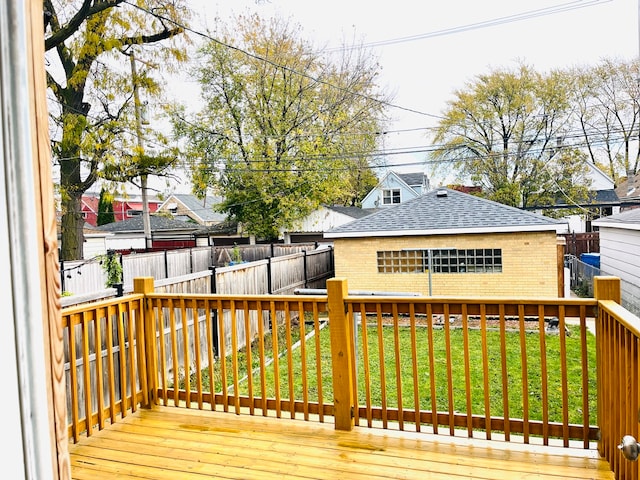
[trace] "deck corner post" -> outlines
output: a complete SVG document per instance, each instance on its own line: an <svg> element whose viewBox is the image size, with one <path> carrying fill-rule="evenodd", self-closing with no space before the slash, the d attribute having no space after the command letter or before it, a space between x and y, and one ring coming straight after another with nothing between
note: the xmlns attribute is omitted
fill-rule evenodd
<svg viewBox="0 0 640 480"><path fill-rule="evenodd" d="M141 372L141 382L146 379L145 383L148 394L145 398L146 401L142 408L149 408L155 403L156 397L156 382L157 368L155 320L153 307L146 295L155 291L154 281L154 277L138 277L133 279L134 293L145 295L143 306L144 331L143 335L144 341L144 352L139 352L145 359L146 371Z"/></svg>
<svg viewBox="0 0 640 480"><path fill-rule="evenodd" d="M353 378L352 369L353 355L352 342L346 309L345 298L348 294L347 280L340 278L327 279L328 304L333 380L335 430L352 430L354 425L354 417L353 412L355 407L353 395Z"/></svg>
<svg viewBox="0 0 640 480"><path fill-rule="evenodd" d="M612 300L621 305L621 287L620 278L612 276L594 276L594 298L599 301L604 300Z"/></svg>

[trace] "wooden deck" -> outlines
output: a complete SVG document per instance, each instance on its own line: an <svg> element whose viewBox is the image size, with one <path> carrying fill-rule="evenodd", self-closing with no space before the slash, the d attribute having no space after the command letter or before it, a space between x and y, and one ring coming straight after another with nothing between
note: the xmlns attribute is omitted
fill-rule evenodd
<svg viewBox="0 0 640 480"><path fill-rule="evenodd" d="M77 480L124 479L169 479L173 480L228 479L359 479L366 480L396 478L418 479L422 480L467 478L482 479L614 479L607 462L592 451L485 441L356 427L352 432L336 431L331 423L322 424L297 420L270 418L155 406L153 410L140 410L69 447L72 465L72 478Z"/></svg>

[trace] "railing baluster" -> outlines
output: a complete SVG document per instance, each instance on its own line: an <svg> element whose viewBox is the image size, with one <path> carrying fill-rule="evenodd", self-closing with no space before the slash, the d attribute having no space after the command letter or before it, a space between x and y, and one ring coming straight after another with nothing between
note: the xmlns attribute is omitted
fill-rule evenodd
<svg viewBox="0 0 640 480"><path fill-rule="evenodd" d="M309 419L309 396L308 387L307 364L306 334L305 323L305 316L304 307L302 302L298 302L299 325L300 331L299 335L300 339L301 372L303 404L303 417L307 422Z"/></svg>
<svg viewBox="0 0 640 480"><path fill-rule="evenodd" d="M69 333L68 337L69 353L70 375L71 393L71 409L72 431L72 435L75 443L79 440L79 394L79 388L77 367L76 333L76 326L78 322L75 320L81 316L79 315L70 315L68 323L68 327Z"/></svg>
<svg viewBox="0 0 640 480"><path fill-rule="evenodd" d="M129 366L129 375L131 395L131 399L130 404L132 412L136 411L138 407L137 394L136 358L135 345L136 345L133 314L130 301L126 303L127 313L127 322L128 344L129 358L128 362Z"/></svg>
<svg viewBox="0 0 640 480"><path fill-rule="evenodd" d="M507 359L506 336L506 327L505 308L504 304L499 304L499 311L500 333L500 355L501 361L502 383L503 416L504 420L504 435L506 441L510 441L510 435L511 427L509 411L509 399L508 376Z"/></svg>
<svg viewBox="0 0 640 480"><path fill-rule="evenodd" d="M183 346L184 381L186 394L185 399L185 406L190 409L191 403L191 380L190 351L189 344L190 346L189 321L185 298L181 296L180 301L180 313Z"/></svg>
<svg viewBox="0 0 640 480"><path fill-rule="evenodd" d="M294 375L292 351L292 325L291 314L289 302L285 302L285 309L284 313L285 317L285 332L286 350L287 370L288 390L289 402L290 418L295 418L295 408L294 401L295 397L294 390Z"/></svg>
<svg viewBox="0 0 640 480"><path fill-rule="evenodd" d="M257 303L258 338L259 358L260 362L259 371L260 378L261 400L262 416L268 416L267 401L268 394L266 382L266 370L265 347L264 338L265 334L264 327L264 320L262 303L259 299Z"/></svg>
<svg viewBox="0 0 640 480"><path fill-rule="evenodd" d="M173 379L173 401L175 406L179 406L179 373L177 331L175 312L175 306L173 300L170 299L168 303L170 324L171 353L172 357Z"/></svg>
<svg viewBox="0 0 640 480"><path fill-rule="evenodd" d="M455 404L453 380L453 375L451 343L450 310L449 303L445 303L443 315L444 319L444 332L446 364L446 376L448 407L448 414L449 432L452 437L455 433L455 420L454 416L455 412Z"/></svg>
<svg viewBox="0 0 640 480"><path fill-rule="evenodd" d="M351 375L354 380L352 387L352 396L354 403L354 425L358 427L360 418L359 413L359 391L358 372L359 366L358 361L359 351L357 331L357 313L354 315L354 305L350 303L347 307L347 315L350 320L348 323L349 337L353 339L353 361L351 364Z"/></svg>
<svg viewBox="0 0 640 480"><path fill-rule="evenodd" d="M415 428L417 432L421 432L420 403L420 384L418 370L418 354L415 306L412 302L409 307L410 308L409 315L411 341L410 352L412 363L413 396L414 410L414 416Z"/></svg>
<svg viewBox="0 0 640 480"><path fill-rule="evenodd" d="M281 403L280 380L279 355L278 336L278 327L276 307L274 301L270 301L272 345L273 366L274 378L274 384L276 407L276 414L277 418L281 418Z"/></svg>
<svg viewBox="0 0 640 480"><path fill-rule="evenodd" d="M252 357L252 336L251 319L248 301L244 299L243 304L243 309L245 333L245 358L246 370L247 392L249 400L249 411L252 416L254 413L254 400L253 381L252 366L253 362Z"/></svg>
<svg viewBox="0 0 640 480"><path fill-rule="evenodd" d="M462 304L461 310L462 322L463 344L464 367L465 377L466 406L467 412L467 434L470 439L473 435L473 420L472 397L471 372L470 356L469 337L468 312L467 304Z"/></svg>
<svg viewBox="0 0 640 480"><path fill-rule="evenodd" d="M393 324L394 358L395 362L396 392L398 416L398 424L400 430L404 430L403 407L402 382L401 359L401 352L399 332L399 322L397 305L395 302L392 306Z"/></svg>
<svg viewBox="0 0 640 480"><path fill-rule="evenodd" d="M163 405L168 405L168 389L167 354L165 344L167 326L165 322L168 312L166 307L162 308L162 304L159 300L157 305L159 329L159 348L160 374L162 394Z"/></svg>
<svg viewBox="0 0 640 480"><path fill-rule="evenodd" d="M203 391L202 372L201 347L200 318L199 311L196 299L192 297L191 302L191 309L193 318L194 330L193 336L194 340L195 374L196 378L197 400L198 408L203 409Z"/></svg>
<svg viewBox="0 0 640 480"><path fill-rule="evenodd" d="M587 335L588 331L586 319L586 308L583 306L580 307L580 332L581 358L582 386L582 393L583 429L583 448L588 449L590 442L589 438L590 416L590 411L589 400L590 390L589 385L588 350Z"/></svg>
<svg viewBox="0 0 640 480"><path fill-rule="evenodd" d="M314 323L314 342L315 348L316 368L317 390L317 396L319 421L324 423L324 408L323 385L322 353L321 347L320 336L321 332L320 328L321 326L319 317L318 304L313 301L312 308Z"/></svg>
<svg viewBox="0 0 640 480"><path fill-rule="evenodd" d="M231 364L232 374L233 398L235 413L240 414L239 394L238 392L239 386L239 367L238 363L239 359L238 352L238 328L237 321L238 323L236 304L236 300L231 300L230 304L231 326L231 348L232 366ZM228 392L225 388L224 394L228 396Z"/></svg>
<svg viewBox="0 0 640 480"><path fill-rule="evenodd" d="M118 342L119 350L120 394L120 401L121 405L120 412L123 418L128 415L129 404L127 392L128 388L126 363L126 343L124 326L125 324L125 312L123 312L123 304L118 302L117 311L117 320Z"/></svg>
<svg viewBox="0 0 640 480"><path fill-rule="evenodd" d="M480 324L482 353L483 377L484 410L486 438L489 440L491 439L492 426L491 421L491 392L489 378L489 358L487 332L487 321L486 304L480 304Z"/></svg>
<svg viewBox="0 0 640 480"><path fill-rule="evenodd" d="M436 381L435 362L433 317L432 305L429 303L426 307L427 326L428 336L429 366L429 370L431 406L432 425L434 434L438 434L438 424L439 426L437 403Z"/></svg>
<svg viewBox="0 0 640 480"><path fill-rule="evenodd" d="M524 305L518 305L519 329L520 348L521 356L521 372L522 394L523 436L524 443L529 443L529 400L528 377L527 346L526 348L526 331L524 309Z"/></svg>
<svg viewBox="0 0 640 480"><path fill-rule="evenodd" d="M378 358L380 382L381 396L382 419L383 427L384 429L388 428L387 396L386 375L385 354L383 330L383 319L380 304L377 304L376 318L377 324L378 352Z"/></svg>
<svg viewBox="0 0 640 480"><path fill-rule="evenodd" d="M82 351L83 373L84 395L85 419L87 434L87 436L91 436L93 428L92 411L92 404L91 400L92 394L90 353L89 348L89 327L87 318L89 311L82 312L82 319L81 323L82 327Z"/></svg>
<svg viewBox="0 0 640 480"><path fill-rule="evenodd" d="M215 380L215 361L214 350L218 347L213 344L213 321L211 313L213 308L209 299L204 299L203 307L205 316L206 343L208 367L207 368L209 381L210 409L215 410L216 401Z"/></svg>
<svg viewBox="0 0 640 480"><path fill-rule="evenodd" d="M98 426L100 430L104 428L104 386L103 381L104 377L103 370L102 347L102 334L101 330L102 322L102 318L104 318L105 313L105 308L99 308L95 310L95 360L96 387L97 407L97 416Z"/></svg>
<svg viewBox="0 0 640 480"><path fill-rule="evenodd" d="M544 305L538 305L538 312L539 344L541 364L540 366L541 370L540 376L541 386L542 432L543 442L544 446L549 444L549 409L548 404L549 400L548 395L548 377L547 358L546 335L545 310Z"/></svg>
<svg viewBox="0 0 640 480"><path fill-rule="evenodd" d="M363 379L365 390L365 400L367 424L369 428L373 426L371 389L371 380L370 357L369 350L368 321L365 306L362 302L360 305L361 331L361 338L360 342L362 353L361 352L363 372ZM358 384L358 379L356 379L354 383ZM359 359L354 359L355 364Z"/></svg>
<svg viewBox="0 0 640 480"><path fill-rule="evenodd" d="M568 378L567 365L566 328L566 323L564 306L559 306L559 325L560 347L561 382L562 396L562 413L563 435L563 445L568 448L569 445L569 415L568 392Z"/></svg>
<svg viewBox="0 0 640 480"><path fill-rule="evenodd" d="M112 304L107 307L106 318L106 335L107 367L107 371L109 390L109 404L110 422L114 423L116 419L116 408L115 373L113 345L114 338L113 337L113 318L115 314L115 308Z"/></svg>
<svg viewBox="0 0 640 480"><path fill-rule="evenodd" d="M224 412L228 412L227 378L226 345L226 339L227 331L225 327L225 319L224 310L220 298L217 302L218 330L219 352L218 356L219 360L221 388L221 395L223 410Z"/></svg>

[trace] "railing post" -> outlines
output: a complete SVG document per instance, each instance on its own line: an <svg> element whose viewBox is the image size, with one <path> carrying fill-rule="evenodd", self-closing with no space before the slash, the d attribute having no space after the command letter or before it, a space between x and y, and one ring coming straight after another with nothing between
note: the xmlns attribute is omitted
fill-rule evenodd
<svg viewBox="0 0 640 480"><path fill-rule="evenodd" d="M340 430L352 430L354 423L354 411L352 364L352 342L344 300L348 293L348 288L346 279L333 278L326 281L327 287L332 364L333 380L335 429Z"/></svg>
<svg viewBox="0 0 640 480"><path fill-rule="evenodd" d="M133 280L134 293L145 295L143 302L143 324L144 352L138 351L138 354L144 356L145 360L146 371L141 371L141 383L146 380L146 387L148 394L147 403L142 407L149 408L155 403L157 394L156 386L157 378L156 332L155 329L155 316L150 299L146 298L147 294L153 293L155 289L153 277L138 277Z"/></svg>
<svg viewBox="0 0 640 480"><path fill-rule="evenodd" d="M597 300L612 300L621 305L621 297L620 278L611 276L596 276L594 279L594 298Z"/></svg>
<svg viewBox="0 0 640 480"><path fill-rule="evenodd" d="M612 459L609 455L612 450L611 444L617 440L613 438L612 412L620 406L614 404L612 393L612 376L619 373L612 367L611 356L619 353L611 351L617 340L611 336L610 327L605 322L598 303L598 310L596 314L596 365L597 387L597 421L600 431L600 438L598 442L598 450L601 456L606 457L611 463ZM595 276L593 280L594 298L599 301L609 300L621 304L620 278L611 276ZM617 348L622 347L617 344Z"/></svg>

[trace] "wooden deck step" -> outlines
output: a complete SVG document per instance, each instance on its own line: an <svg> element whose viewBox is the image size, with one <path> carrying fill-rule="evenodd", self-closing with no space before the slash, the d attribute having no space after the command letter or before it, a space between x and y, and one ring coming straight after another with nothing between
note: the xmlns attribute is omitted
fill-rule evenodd
<svg viewBox="0 0 640 480"><path fill-rule="evenodd" d="M598 452L456 438L358 427L351 432L336 431L333 425L309 422L168 407L156 407L151 410L141 410L70 446L73 479L81 480L120 479L195 480L208 479L351 479L360 480L397 478L402 479L556 479L614 479L607 462L597 457Z"/></svg>

